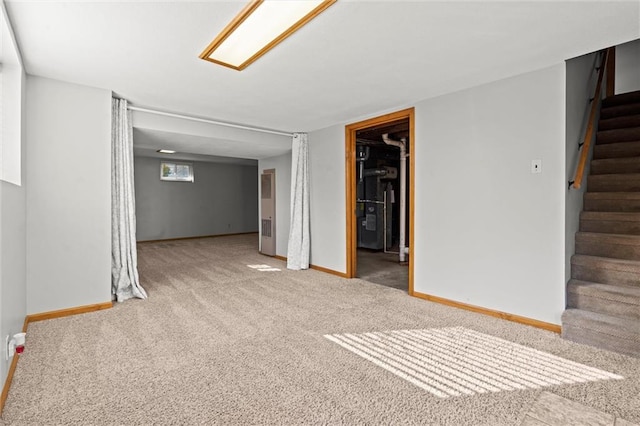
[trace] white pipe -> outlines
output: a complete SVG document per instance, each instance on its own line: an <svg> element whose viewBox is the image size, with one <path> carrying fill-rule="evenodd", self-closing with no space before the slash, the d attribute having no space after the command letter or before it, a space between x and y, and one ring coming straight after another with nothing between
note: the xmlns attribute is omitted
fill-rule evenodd
<svg viewBox="0 0 640 426"><path fill-rule="evenodd" d="M400 214L399 212L400 219L399 226L400 224L399 247L399 262L405 262L407 253L409 252L409 248L406 245L405 239L406 227L406 159L407 155L406 150L406 142L405 138L400 141L395 141L388 138L388 134L383 134L382 139L385 144L400 148L400 168L399 172L400 176Z"/></svg>
<svg viewBox="0 0 640 426"><path fill-rule="evenodd" d="M128 105L128 109L130 110L177 118L200 122L234 128L278 135L287 136L293 136L293 134L291 133L274 130L260 128L248 126L213 120L178 114L155 110Z"/></svg>

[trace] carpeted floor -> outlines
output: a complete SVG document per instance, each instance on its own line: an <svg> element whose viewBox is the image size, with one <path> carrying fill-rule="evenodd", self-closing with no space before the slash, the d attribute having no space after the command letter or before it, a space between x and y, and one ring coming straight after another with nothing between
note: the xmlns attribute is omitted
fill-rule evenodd
<svg viewBox="0 0 640 426"><path fill-rule="evenodd" d="M412 298L402 291L358 280L347 280L312 270L297 272L286 270L283 262L257 254L256 235L143 244L139 245L139 270L150 299L128 301L105 311L30 324L26 350L19 362L2 419L10 425L195 424L429 424L452 425L518 425L531 418L527 415L544 391L630 421L640 424L640 360L568 342L553 333ZM600 380L441 398L331 341L326 335L378 333L400 330L430 330L459 327L544 352L623 377L623 379ZM247 265L269 265L281 271L253 269Z"/></svg>

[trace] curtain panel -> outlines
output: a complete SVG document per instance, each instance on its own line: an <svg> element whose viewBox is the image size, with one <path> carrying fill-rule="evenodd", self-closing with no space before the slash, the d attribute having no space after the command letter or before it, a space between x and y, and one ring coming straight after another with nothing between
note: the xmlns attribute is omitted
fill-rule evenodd
<svg viewBox="0 0 640 426"><path fill-rule="evenodd" d="M111 178L112 190L112 294L119 303L134 297L144 299L148 298L146 292L140 284L137 266L135 201L134 182L133 143L133 134L131 118L131 114L127 107L127 101L122 99L112 99L112 174Z"/></svg>
<svg viewBox="0 0 640 426"><path fill-rule="evenodd" d="M291 184L291 204L290 229L287 254L287 268L294 270L308 269L310 253L309 190L308 149L308 135L305 133L294 133L292 143L292 161Z"/></svg>

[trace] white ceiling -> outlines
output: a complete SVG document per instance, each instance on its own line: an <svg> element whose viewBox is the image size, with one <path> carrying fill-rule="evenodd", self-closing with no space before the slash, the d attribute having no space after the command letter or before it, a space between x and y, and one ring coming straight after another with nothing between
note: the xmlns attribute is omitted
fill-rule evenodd
<svg viewBox="0 0 640 426"><path fill-rule="evenodd" d="M428 1L381 1L341 0L241 73L201 60L197 56L244 5L246 1L130 1L126 2L83 0L66 2L5 0L28 73L108 89L139 106L286 131L310 131L414 104L416 101L548 66L601 48L640 38L640 0L626 1ZM233 156L256 159L255 147L248 146ZM210 148L221 143L213 136L209 144L187 139L183 142ZM267 141L263 157L282 150L281 144L272 152ZM213 148L205 153L219 155Z"/></svg>

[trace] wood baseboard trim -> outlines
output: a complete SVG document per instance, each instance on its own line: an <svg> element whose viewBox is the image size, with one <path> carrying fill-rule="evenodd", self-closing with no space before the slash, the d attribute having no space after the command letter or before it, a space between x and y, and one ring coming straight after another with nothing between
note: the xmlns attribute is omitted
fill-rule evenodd
<svg viewBox="0 0 640 426"><path fill-rule="evenodd" d="M7 375L0 398L0 415L2 414L8 395L12 381L17 365L20 355L15 354L12 361L9 369Z"/></svg>
<svg viewBox="0 0 640 426"><path fill-rule="evenodd" d="M25 326L29 323L34 322L81 314L91 312L113 308L113 302L110 302L88 305L65 309L27 315L25 322Z"/></svg>
<svg viewBox="0 0 640 426"><path fill-rule="evenodd" d="M251 232L244 232L236 233L220 234L200 236L184 237L173 238L150 240L145 240L137 241L137 243L150 243L165 242L187 240L223 237L254 234L258 234L257 230Z"/></svg>
<svg viewBox="0 0 640 426"><path fill-rule="evenodd" d="M347 274L327 268L322 267L315 265L310 265L310 269L316 270L325 273L337 276L343 278L348 278Z"/></svg>
<svg viewBox="0 0 640 426"><path fill-rule="evenodd" d="M514 322L547 330L560 334L561 332L561 326L559 325L533 319L486 308L455 301L414 291L411 295L418 298L449 306L466 310Z"/></svg>
<svg viewBox="0 0 640 426"><path fill-rule="evenodd" d="M315 270L329 274L337 276L344 278L348 278L346 273L344 273L327 268L311 264L308 268ZM278 255L273 256L273 257L279 260L285 261L286 262L287 261L287 257L282 256Z"/></svg>

